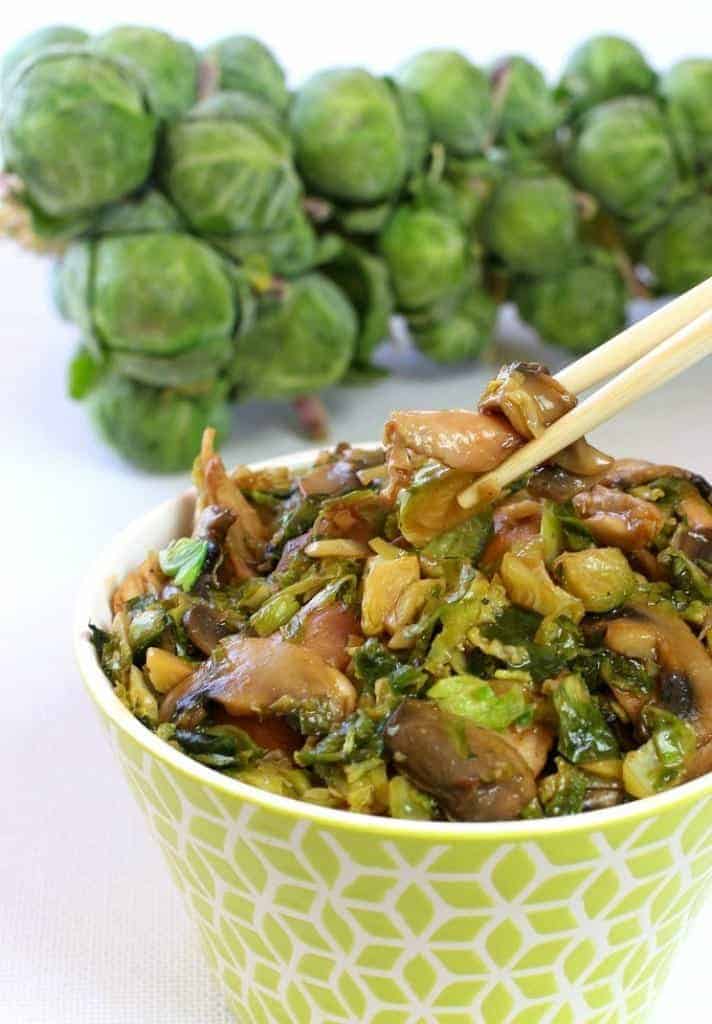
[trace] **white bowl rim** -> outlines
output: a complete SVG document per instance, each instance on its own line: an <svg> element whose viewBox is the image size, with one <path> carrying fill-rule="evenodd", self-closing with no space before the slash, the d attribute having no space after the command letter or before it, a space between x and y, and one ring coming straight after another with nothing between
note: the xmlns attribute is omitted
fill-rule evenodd
<svg viewBox="0 0 712 1024"><path fill-rule="evenodd" d="M96 704L120 731L127 734L146 752L176 771L227 795L272 812L343 830L370 833L379 838L415 838L433 840L493 841L537 840L564 833L590 833L609 826L651 819L679 804L691 804L712 793L712 772L659 794L612 808L560 817L484 823L467 822L419 821L376 816L329 808L277 795L228 777L180 752L141 724L118 698L100 666L87 629L97 593L113 574L113 567L121 558L122 552L194 494L191 488L142 514L116 535L95 560L81 585L75 607L73 634L74 653L85 685ZM323 449L319 448L251 463L250 468L284 466L295 468L306 465ZM375 447L376 442L366 442L354 447Z"/></svg>

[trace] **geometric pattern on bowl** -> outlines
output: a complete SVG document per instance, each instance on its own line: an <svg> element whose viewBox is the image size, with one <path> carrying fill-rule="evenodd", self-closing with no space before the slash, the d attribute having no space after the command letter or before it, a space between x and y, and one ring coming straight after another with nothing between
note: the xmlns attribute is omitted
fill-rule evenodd
<svg viewBox="0 0 712 1024"><path fill-rule="evenodd" d="M513 842L492 837L437 839L415 835L375 836L369 831L282 814L215 787L151 754L107 717L109 730L129 783L145 813L202 936L207 955L240 1024L355 1024L646 1024L672 956L712 881L712 796L678 802L644 818L608 821L595 831L563 830Z"/></svg>

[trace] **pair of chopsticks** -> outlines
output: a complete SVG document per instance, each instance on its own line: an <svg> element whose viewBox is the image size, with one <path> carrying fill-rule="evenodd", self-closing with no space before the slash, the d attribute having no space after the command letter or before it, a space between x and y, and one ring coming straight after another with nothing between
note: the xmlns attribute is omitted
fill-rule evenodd
<svg viewBox="0 0 712 1024"><path fill-rule="evenodd" d="M664 384L712 352L712 277L617 335L609 341L562 370L555 378L570 392L577 394L616 374L614 378L545 430L542 434L519 449L495 469L479 478L458 495L459 506L468 509L492 500L522 475L549 459L630 404Z"/></svg>

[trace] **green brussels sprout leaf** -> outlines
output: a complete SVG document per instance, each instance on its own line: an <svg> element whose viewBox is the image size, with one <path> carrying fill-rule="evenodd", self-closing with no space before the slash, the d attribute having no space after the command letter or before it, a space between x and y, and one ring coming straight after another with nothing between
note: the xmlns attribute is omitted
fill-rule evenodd
<svg viewBox="0 0 712 1024"><path fill-rule="evenodd" d="M135 74L143 86L150 110L162 120L172 120L184 114L193 104L197 97L198 79L198 59L196 53L188 43L177 40L168 34L153 28L126 25L115 27L95 39L92 43L93 48L126 63Z"/></svg>

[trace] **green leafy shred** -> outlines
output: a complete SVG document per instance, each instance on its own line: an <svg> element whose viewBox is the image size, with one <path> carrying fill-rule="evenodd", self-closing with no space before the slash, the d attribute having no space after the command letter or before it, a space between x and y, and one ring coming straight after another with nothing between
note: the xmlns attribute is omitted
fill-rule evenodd
<svg viewBox="0 0 712 1024"><path fill-rule="evenodd" d="M158 601L150 597L148 598L139 598L129 604L127 609L129 617L128 634L129 645L134 652L141 651L156 641L169 623L169 618L162 604Z"/></svg>
<svg viewBox="0 0 712 1024"><path fill-rule="evenodd" d="M626 754L623 763L623 782L628 793L636 798L650 796L684 780L688 761L696 748L696 737L692 727L670 712L650 705L643 712L643 725L650 737L643 745Z"/></svg>
<svg viewBox="0 0 712 1024"><path fill-rule="evenodd" d="M595 652L598 663L600 676L605 683L620 690L641 694L647 694L652 691L658 674L658 670L655 664L648 666L636 659L630 658L608 650Z"/></svg>
<svg viewBox="0 0 712 1024"><path fill-rule="evenodd" d="M208 551L208 541L201 538L186 538L173 541L165 548L159 552L159 563L162 570L166 575L173 578L175 583L184 591L189 592L195 584L204 566Z"/></svg>
<svg viewBox="0 0 712 1024"><path fill-rule="evenodd" d="M294 755L295 762L303 767L314 767L320 765L347 764L358 761L380 757L383 751L382 729L380 725L364 712L359 710L348 717L331 733L315 743L309 743Z"/></svg>
<svg viewBox="0 0 712 1024"><path fill-rule="evenodd" d="M438 681L427 693L428 698L436 701L444 710L467 718L480 727L501 731L516 723L522 723L531 719L531 708L523 685L514 682L505 692L498 694L487 682L470 675L448 676Z"/></svg>
<svg viewBox="0 0 712 1024"><path fill-rule="evenodd" d="M177 728L174 733L175 739L183 750L201 762L216 768L242 770L264 755L265 751L254 742L245 731L235 726L225 725L190 729Z"/></svg>
<svg viewBox="0 0 712 1024"><path fill-rule="evenodd" d="M693 728L671 712L649 705L643 713L643 723L650 732L659 765L659 771L654 788L664 788L678 781L684 773L686 761L696 748L696 738Z"/></svg>
<svg viewBox="0 0 712 1024"><path fill-rule="evenodd" d="M476 515L455 527L435 537L424 547L423 552L424 556L440 559L468 559L477 563L493 533L493 514L491 508L486 511Z"/></svg>
<svg viewBox="0 0 712 1024"><path fill-rule="evenodd" d="M598 705L593 698L582 679L578 675L570 674L563 678L553 694L553 702L559 724L559 750L566 759L574 764L611 759L619 756L619 746Z"/></svg>
<svg viewBox="0 0 712 1024"><path fill-rule="evenodd" d="M578 813L583 810L588 783L586 775L559 756L556 760L556 772L546 776L541 781L538 788L540 802L546 816L555 817Z"/></svg>
<svg viewBox="0 0 712 1024"><path fill-rule="evenodd" d="M699 600L706 603L712 603L712 582L704 571L698 565L682 552L672 548L668 548L659 555L660 562L668 567L673 583L685 596L689 600Z"/></svg>
<svg viewBox="0 0 712 1024"><path fill-rule="evenodd" d="M429 796L421 791L402 775L396 775L389 781L389 812L391 817L396 818L415 820L431 820L439 816L436 802Z"/></svg>
<svg viewBox="0 0 712 1024"><path fill-rule="evenodd" d="M395 670L400 667L400 660L393 654L375 637L371 637L355 651L353 658L354 673L357 679L372 689L377 680L388 676Z"/></svg>

